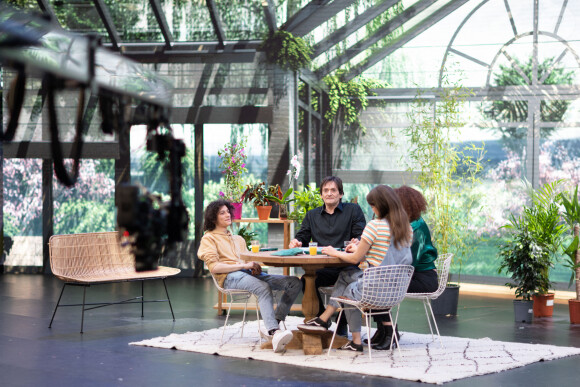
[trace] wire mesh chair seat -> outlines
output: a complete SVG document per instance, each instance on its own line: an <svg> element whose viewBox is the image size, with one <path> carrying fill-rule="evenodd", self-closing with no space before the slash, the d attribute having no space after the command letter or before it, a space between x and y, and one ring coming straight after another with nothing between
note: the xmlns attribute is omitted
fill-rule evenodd
<svg viewBox="0 0 580 387"><path fill-rule="evenodd" d="M222 330L222 334L220 342L220 346L223 342L223 338L229 317L232 305L236 301L245 301L244 308L241 333L240 337L243 337L243 332L245 324L245 320L247 309L247 305L249 300L254 294L247 290L237 289L226 289L220 286L214 275L210 272L211 276L216 287L220 293L226 295L226 303L229 296L229 304L228 308L225 322ZM260 332L260 324L259 307L257 297L256 299L256 312L258 324L258 335Z"/></svg>
<svg viewBox="0 0 580 387"><path fill-rule="evenodd" d="M339 314L339 320L342 313L345 308L358 309L365 318L367 335L370 339L370 317L375 315L388 314L391 318L391 309L399 304L405 297L414 269L412 265L389 265L387 266L378 266L365 269L362 278L361 300L357 300L349 299L345 297L331 297L330 299L337 302L343 306ZM329 356L336 334L335 330L329 347L328 354ZM371 347L371 343L368 339L369 359L372 360ZM391 349L393 338L399 348L398 338L394 334L391 340ZM397 319L393 320L393 329L396 329Z"/></svg>
<svg viewBox="0 0 580 387"><path fill-rule="evenodd" d="M436 260L435 263L438 275L438 287L436 291L428 293L407 293L405 298L418 299L422 300L431 334L434 341L434 334L432 324L434 326L442 348L443 346L436 320L431 305L431 300L437 299L443 292L445 290L448 279L451 262L453 257L453 253L441 254ZM432 319L433 324L431 322Z"/></svg>

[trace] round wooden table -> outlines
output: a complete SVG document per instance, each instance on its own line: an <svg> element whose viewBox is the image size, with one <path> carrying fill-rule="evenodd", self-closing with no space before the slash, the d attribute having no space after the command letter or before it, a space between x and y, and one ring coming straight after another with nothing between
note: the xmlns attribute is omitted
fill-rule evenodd
<svg viewBox="0 0 580 387"><path fill-rule="evenodd" d="M332 267L349 266L350 264L343 261L338 258L322 255L311 256L309 255L283 256L272 255L272 252L262 252L254 253L249 252L241 254L241 258L247 261L253 261L263 263L264 265L278 267L302 267L304 271L305 285L304 294L302 302L302 311L305 317L305 322L317 316L319 307L317 294L317 290L315 286L316 270L327 267Z"/></svg>

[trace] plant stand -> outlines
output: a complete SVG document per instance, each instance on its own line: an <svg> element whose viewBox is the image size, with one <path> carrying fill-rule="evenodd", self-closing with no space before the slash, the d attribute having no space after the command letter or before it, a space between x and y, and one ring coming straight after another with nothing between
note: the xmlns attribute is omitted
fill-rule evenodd
<svg viewBox="0 0 580 387"><path fill-rule="evenodd" d="M447 315L456 316L458 307L459 285L452 284L448 284L442 294L436 299L432 300L431 304L432 304L433 313L436 315Z"/></svg>
<svg viewBox="0 0 580 387"><path fill-rule="evenodd" d="M514 310L515 322L531 323L533 318L533 310L534 300L523 300L517 299L513 300Z"/></svg>
<svg viewBox="0 0 580 387"><path fill-rule="evenodd" d="M532 296L534 302L533 307L533 311L534 317L552 317L553 315L554 293L549 293L545 294L536 294Z"/></svg>
<svg viewBox="0 0 580 387"><path fill-rule="evenodd" d="M569 306L570 322L572 324L580 324L580 300L574 299L569 299L568 304L569 302Z"/></svg>

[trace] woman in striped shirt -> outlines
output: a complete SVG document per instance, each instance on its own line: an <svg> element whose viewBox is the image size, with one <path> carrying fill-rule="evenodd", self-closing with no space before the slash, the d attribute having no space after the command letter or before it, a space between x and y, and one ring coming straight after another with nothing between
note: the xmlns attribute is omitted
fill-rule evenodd
<svg viewBox="0 0 580 387"><path fill-rule="evenodd" d="M366 268L381 265L389 249L406 250L401 254L395 254L396 258L391 264L411 264L412 260L409 247L412 239L412 234L407 215L398 197L393 189L383 184L371 189L366 198L374 213L376 218L370 221L365 228L358 245L352 243L348 245L345 252L338 251L331 246L322 248L322 253L338 258L354 265L341 272L331 296L336 297L342 296L357 297L357 288L356 283ZM324 333L330 326L330 319L339 306L337 302L331 301L324 312L318 317L298 326L298 329L308 333ZM346 314L352 336L352 340L340 349L362 352L361 331L362 320L360 313L356 312Z"/></svg>

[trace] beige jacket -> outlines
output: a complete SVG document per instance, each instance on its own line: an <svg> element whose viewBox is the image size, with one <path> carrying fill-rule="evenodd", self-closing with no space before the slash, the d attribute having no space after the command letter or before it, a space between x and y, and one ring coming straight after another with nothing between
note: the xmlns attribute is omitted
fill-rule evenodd
<svg viewBox="0 0 580 387"><path fill-rule="evenodd" d="M248 251L244 238L238 235L233 235L228 231L225 233L214 230L206 232L202 238L198 252L198 257L206 263L210 272L217 263L235 264L246 262L240 258L240 254ZM223 287L227 274L228 273L214 274L214 276L219 285Z"/></svg>

